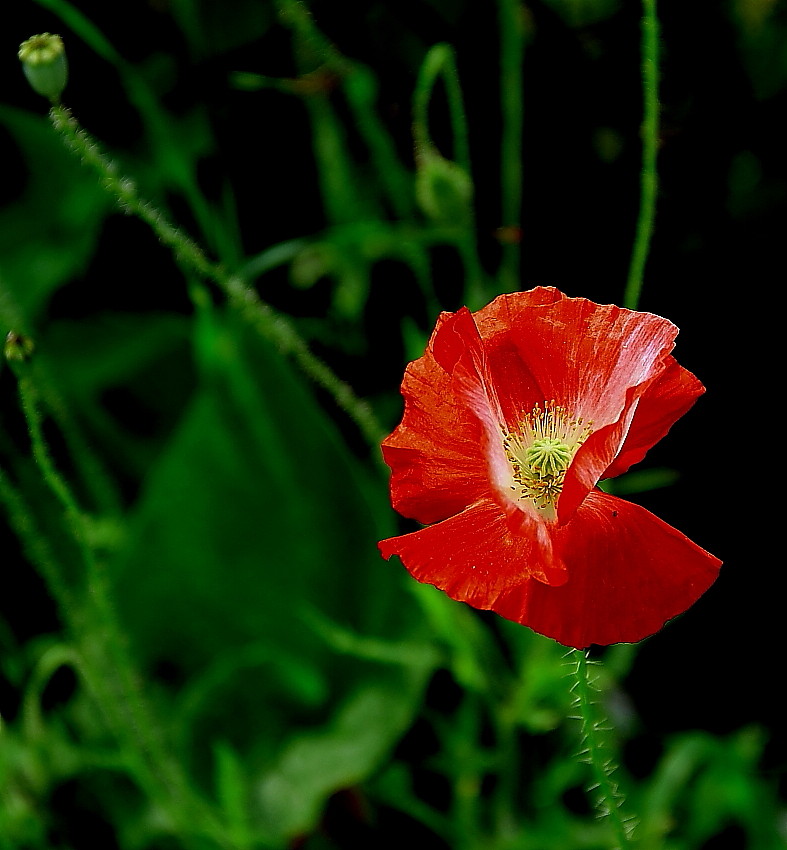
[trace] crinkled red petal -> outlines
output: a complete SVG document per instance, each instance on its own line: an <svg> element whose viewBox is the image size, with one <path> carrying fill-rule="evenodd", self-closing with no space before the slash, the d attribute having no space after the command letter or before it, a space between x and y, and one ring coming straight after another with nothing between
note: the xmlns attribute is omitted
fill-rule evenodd
<svg viewBox="0 0 787 850"><path fill-rule="evenodd" d="M633 465L641 461L652 446L666 435L672 425L692 407L698 397L705 392L704 386L693 374L678 364L674 357L668 356L665 362L665 369L655 381L650 384L639 400L630 427L620 451L602 477L610 478L624 473Z"/></svg>
<svg viewBox="0 0 787 850"><path fill-rule="evenodd" d="M453 377L451 386L458 399L466 404L482 423L488 441L485 450L493 483L505 477L504 458L495 456L499 424L512 430L535 405L554 400L594 429L580 449L566 477L558 510L561 521L566 522L599 479L609 470L627 438L633 451L645 454L647 438L662 436L664 429L647 424L640 430L635 421L641 400L674 362L670 355L678 329L668 321L654 314L633 312L611 305L598 305L581 298L567 298L553 289L541 288L501 297L474 315L465 309L445 318L432 339L431 348L438 364ZM652 404L646 404L644 421L655 414ZM671 386L675 381L670 377L663 386ZM502 467L498 475L494 473L495 466Z"/></svg>
<svg viewBox="0 0 787 850"><path fill-rule="evenodd" d="M455 395L451 377L434 359L430 345L425 354L407 367L402 385L405 407L401 423L382 444L383 457L391 469L391 495L393 506L403 515L427 524L435 522L459 512L489 490L487 467L482 448L482 428L477 419ZM438 322L434 338L449 315L444 313Z"/></svg>
<svg viewBox="0 0 787 850"><path fill-rule="evenodd" d="M503 509L495 501L484 499L470 506L460 514L415 532L381 541L379 547L385 559L396 553L415 579L438 587L453 598L483 609L492 609L504 594L525 584L566 581L564 566L556 555L545 525L533 519L526 533L514 533ZM525 515L518 512L521 518L527 522Z"/></svg>
<svg viewBox="0 0 787 850"><path fill-rule="evenodd" d="M502 616L523 624L566 645L581 648L594 644L604 645L621 642L636 642L656 632L668 621L688 609L716 579L721 561L694 543L681 533L641 507L596 490L591 493L576 512L571 522L554 530L554 549L566 565L567 581L557 588L533 581L523 582L495 601L494 610Z"/></svg>
<svg viewBox="0 0 787 850"><path fill-rule="evenodd" d="M678 329L665 319L648 313L637 313L609 305L596 305L583 299L567 299L552 307L540 326L540 332L527 338L514 331L512 338L528 356L528 365L541 385L576 417L580 417L593 428L593 433L580 448L567 472L557 513L563 523L567 520L609 467L619 451L632 421L639 399L664 370Z"/></svg>

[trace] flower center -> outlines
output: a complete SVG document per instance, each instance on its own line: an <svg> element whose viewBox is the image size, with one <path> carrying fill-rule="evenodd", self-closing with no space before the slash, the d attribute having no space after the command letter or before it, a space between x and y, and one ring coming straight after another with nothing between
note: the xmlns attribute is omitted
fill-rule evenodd
<svg viewBox="0 0 787 850"><path fill-rule="evenodd" d="M562 406L558 405L553 401L544 401L544 406L536 404L530 413L524 414L515 431L503 433L503 447L511 468L511 489L516 501L526 501L546 519L556 519L556 504L562 490L565 475L579 447L592 432L590 424L574 417Z"/></svg>

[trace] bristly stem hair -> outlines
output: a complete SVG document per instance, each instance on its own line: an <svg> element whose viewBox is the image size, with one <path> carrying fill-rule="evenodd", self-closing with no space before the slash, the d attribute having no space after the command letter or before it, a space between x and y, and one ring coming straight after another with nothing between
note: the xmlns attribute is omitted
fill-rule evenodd
<svg viewBox="0 0 787 850"><path fill-rule="evenodd" d="M657 158L659 138L659 25L657 13L656 0L643 0L643 15L641 27L641 61L643 104L643 119L641 127L642 147L642 159L640 203L635 239L622 306L631 309L637 309L643 284L644 271L649 251L654 228L658 184L657 171Z"/></svg>
<svg viewBox="0 0 787 850"><path fill-rule="evenodd" d="M631 836L635 823L633 819L625 817L621 809L625 799L613 774L618 767L605 743L604 736L606 720L599 715L593 693L597 689L589 673L590 663L585 650L575 649L568 656L574 680L571 690L574 696L575 719L581 723L581 747L578 756L590 766L592 781L587 791L592 794L594 805L600 817L608 818L615 841L612 850L624 850L633 846Z"/></svg>

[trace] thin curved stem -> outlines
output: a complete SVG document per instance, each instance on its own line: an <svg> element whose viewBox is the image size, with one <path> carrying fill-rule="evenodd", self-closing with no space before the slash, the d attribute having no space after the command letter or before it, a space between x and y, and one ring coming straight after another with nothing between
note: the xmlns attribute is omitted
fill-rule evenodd
<svg viewBox="0 0 787 850"><path fill-rule="evenodd" d="M658 185L657 168L657 158L659 135L659 24L657 15L656 0L643 0L643 17L641 27L643 118L641 129L642 143L642 163L639 213L636 228L636 232L623 303L628 309L636 309L639 303L643 282L645 268L654 229Z"/></svg>
<svg viewBox="0 0 787 850"><path fill-rule="evenodd" d="M472 186L472 174L468 125L454 52L450 45L441 43L433 46L428 52L421 65L413 94L413 135L417 158L420 151L438 151L429 131L429 106L435 86L440 79L444 88L449 110L453 150L451 156ZM471 204L467 212L469 218L453 240L465 266L467 275L467 289L466 300L473 310L480 308L485 300L485 278L477 247L473 209Z"/></svg>

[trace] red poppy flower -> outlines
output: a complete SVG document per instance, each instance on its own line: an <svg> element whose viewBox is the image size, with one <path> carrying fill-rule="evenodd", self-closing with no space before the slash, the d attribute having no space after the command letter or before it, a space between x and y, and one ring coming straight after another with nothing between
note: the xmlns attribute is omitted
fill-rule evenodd
<svg viewBox="0 0 787 850"><path fill-rule="evenodd" d="M686 610L714 581L721 562L645 509L599 490L596 485L637 463L705 389L671 354L678 328L659 316L568 297L551 287L500 296L482 310L441 314L424 355L407 367L402 385L405 407L402 422L381 445L390 470L392 503L399 512L426 525L422 530L381 541L382 556L398 555L412 575L479 609L490 609L571 647L638 641L658 630L667 620Z"/></svg>

